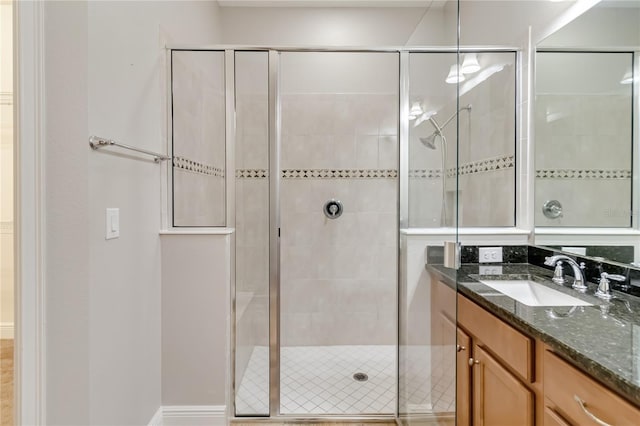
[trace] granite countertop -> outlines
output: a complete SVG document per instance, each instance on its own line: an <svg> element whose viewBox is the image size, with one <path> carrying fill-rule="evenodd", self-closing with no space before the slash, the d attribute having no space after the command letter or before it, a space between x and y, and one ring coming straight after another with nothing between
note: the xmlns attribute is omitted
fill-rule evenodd
<svg viewBox="0 0 640 426"><path fill-rule="evenodd" d="M606 301L593 296L597 284L588 283L589 289L585 294L579 293L567 284L561 286L551 282L551 271L529 264L502 264L502 274L490 275L479 275L480 266L476 264L465 264L457 271L438 265L427 265L427 270L438 275L444 283L455 288L457 283L457 291L523 332L544 342L569 361L595 378L626 397L640 407L640 298L614 291L614 299ZM576 307L534 307L523 304L481 283L477 279L515 279L514 275L520 275L522 279L530 279L588 302L594 306Z"/></svg>

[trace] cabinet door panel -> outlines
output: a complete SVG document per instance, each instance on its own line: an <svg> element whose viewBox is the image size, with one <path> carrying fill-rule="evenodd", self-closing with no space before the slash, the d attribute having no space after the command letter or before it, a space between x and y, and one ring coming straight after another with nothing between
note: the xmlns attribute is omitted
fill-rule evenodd
<svg viewBox="0 0 640 426"><path fill-rule="evenodd" d="M475 363L473 367L473 426L532 426L534 418L534 402L533 393L492 357L478 345L474 345L473 352Z"/></svg>
<svg viewBox="0 0 640 426"><path fill-rule="evenodd" d="M470 426L471 394L471 371L468 361L471 356L471 338L459 328L457 330L457 357L456 396L457 426Z"/></svg>

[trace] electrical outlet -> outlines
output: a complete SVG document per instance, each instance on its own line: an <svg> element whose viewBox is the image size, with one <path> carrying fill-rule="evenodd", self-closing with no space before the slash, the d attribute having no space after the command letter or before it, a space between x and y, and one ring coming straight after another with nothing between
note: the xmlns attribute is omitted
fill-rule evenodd
<svg viewBox="0 0 640 426"><path fill-rule="evenodd" d="M481 266L483 265L479 266L479 274L482 275L502 275L503 271L501 266L492 265L490 266Z"/></svg>
<svg viewBox="0 0 640 426"><path fill-rule="evenodd" d="M503 260L502 247L479 247L479 263L502 263Z"/></svg>

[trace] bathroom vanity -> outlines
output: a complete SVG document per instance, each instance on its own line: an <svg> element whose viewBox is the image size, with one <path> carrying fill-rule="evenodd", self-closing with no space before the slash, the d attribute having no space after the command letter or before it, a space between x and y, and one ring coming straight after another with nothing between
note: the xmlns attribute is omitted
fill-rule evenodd
<svg viewBox="0 0 640 426"><path fill-rule="evenodd" d="M613 301L604 301L593 296L596 286L590 283L587 293L579 293L567 286L552 284L550 270L527 264L506 264L501 266L502 274L480 275L479 265L468 264L455 271L439 266L427 266L431 279L431 315L434 346L449 345L456 350L457 380L456 404L459 425L636 425L640 423L640 299L617 292ZM518 279L535 279L553 291L558 291L581 300L585 306L527 306L481 282ZM457 336L457 342L446 341L452 336Z"/></svg>

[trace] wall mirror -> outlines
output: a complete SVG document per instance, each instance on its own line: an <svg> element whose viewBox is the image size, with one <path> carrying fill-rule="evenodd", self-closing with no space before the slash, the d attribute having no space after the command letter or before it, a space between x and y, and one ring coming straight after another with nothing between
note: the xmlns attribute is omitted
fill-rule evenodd
<svg viewBox="0 0 640 426"><path fill-rule="evenodd" d="M533 114L535 173L534 218L536 229L535 242L539 244L582 255L602 257L622 263L639 262L640 242L638 208L638 110L638 57L640 53L640 1L601 0L596 5L546 38L536 46L535 77L535 102Z"/></svg>

